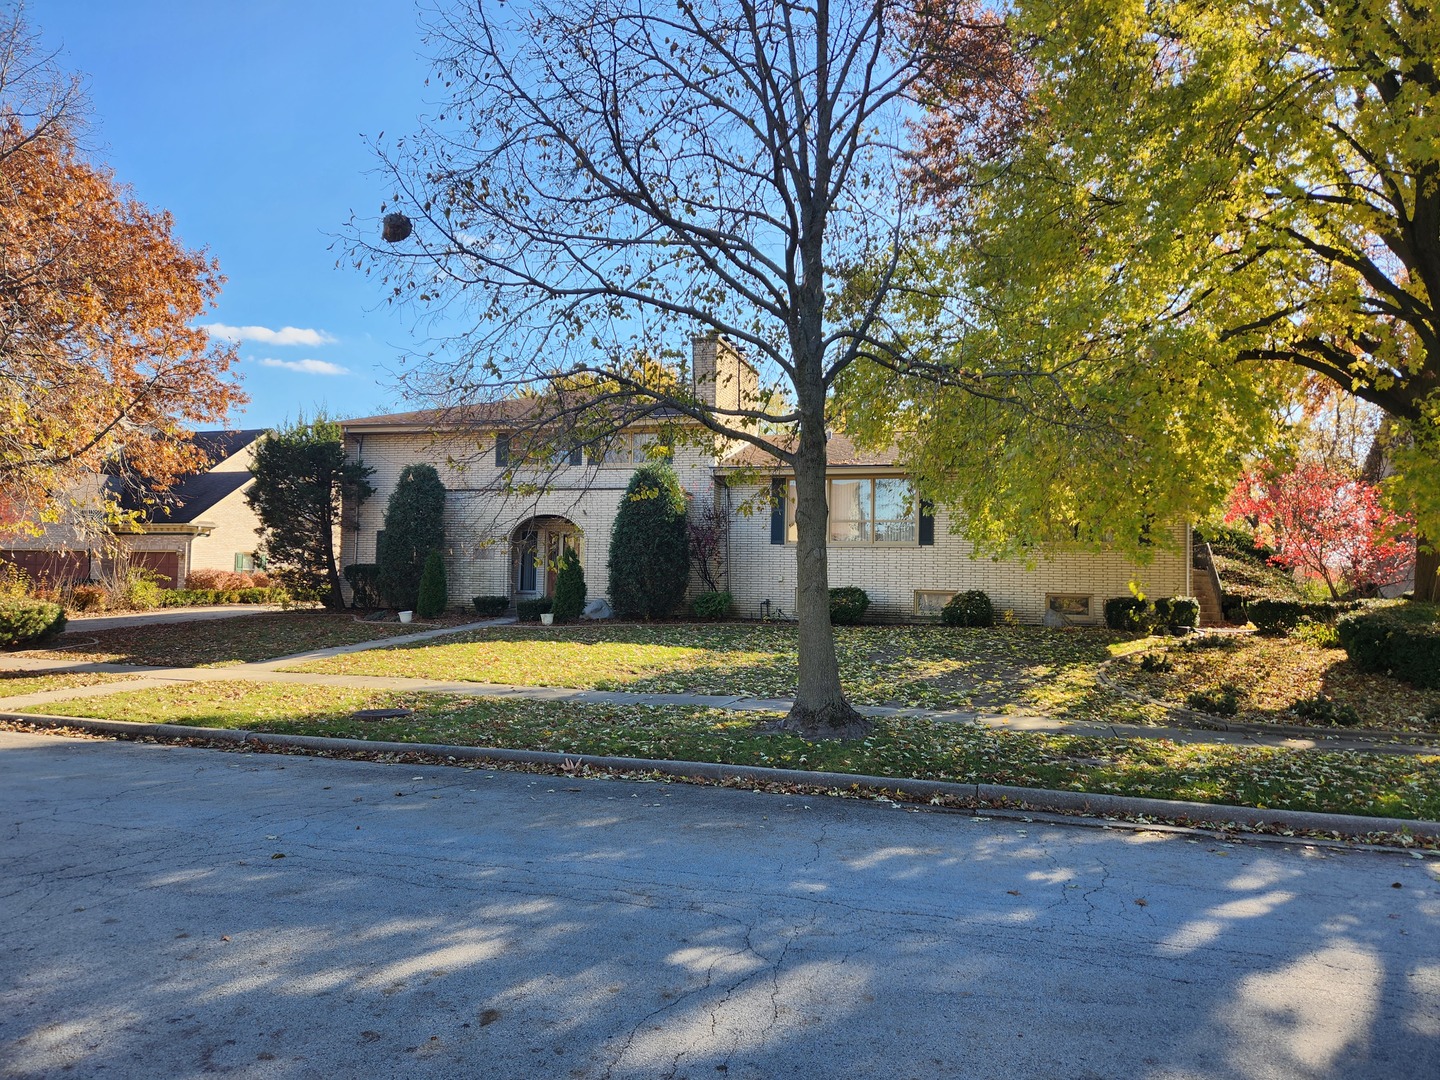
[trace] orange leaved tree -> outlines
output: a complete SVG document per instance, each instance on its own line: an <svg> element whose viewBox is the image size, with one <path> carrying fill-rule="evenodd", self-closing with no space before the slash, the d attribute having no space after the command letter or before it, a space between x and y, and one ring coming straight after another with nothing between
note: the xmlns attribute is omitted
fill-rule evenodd
<svg viewBox="0 0 1440 1080"><path fill-rule="evenodd" d="M223 279L205 252L186 250L172 234L172 218L137 201L108 171L85 160L77 147L75 85L38 55L20 17L0 18L0 456L0 498L30 521L53 515L68 495L102 467L143 475L156 487L198 465L202 455L190 440L187 425L223 421L230 407L245 400L228 372L235 359L233 348L217 344L190 322L211 306Z"/></svg>

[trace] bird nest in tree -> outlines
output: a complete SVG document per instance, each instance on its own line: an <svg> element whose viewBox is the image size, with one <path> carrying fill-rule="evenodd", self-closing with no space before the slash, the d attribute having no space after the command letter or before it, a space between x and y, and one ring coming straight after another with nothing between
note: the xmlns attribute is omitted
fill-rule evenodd
<svg viewBox="0 0 1440 1080"><path fill-rule="evenodd" d="M413 228L411 220L403 213L393 212L388 214L383 218L382 233L383 240L388 243L394 243L402 241L409 237Z"/></svg>

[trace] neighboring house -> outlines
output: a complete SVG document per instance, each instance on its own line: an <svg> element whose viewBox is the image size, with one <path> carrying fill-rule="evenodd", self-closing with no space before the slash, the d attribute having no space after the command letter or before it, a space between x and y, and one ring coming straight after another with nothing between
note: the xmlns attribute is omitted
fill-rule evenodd
<svg viewBox="0 0 1440 1080"><path fill-rule="evenodd" d="M194 569L254 570L258 518L243 500L255 448L265 429L196 432L194 439L210 460L208 469L179 479L162 493L113 476L97 477L97 483L125 509L139 515L135 525L109 534L78 528L74 521L51 525L38 537L11 535L0 538L0 559L15 563L37 580L42 575L55 584L98 579L114 569L116 560L153 571L165 586L181 587ZM72 499L78 506L95 505L97 495Z"/></svg>
<svg viewBox="0 0 1440 1080"><path fill-rule="evenodd" d="M342 421L348 454L374 468L375 496L342 516L341 565L374 562L385 506L405 465L433 463L448 489L446 512L447 570L451 605L466 605L473 595L536 597L551 593L558 556L569 546L579 551L591 598L605 595L610 534L622 494L636 465L646 460L660 427L657 418L627 428L600 462L577 450L546 468L544 492L520 496L502 489L512 438L531 406L516 400L457 411L420 411ZM1001 611L1011 611L1021 622L1040 622L1049 607L1074 622L1101 622L1104 599L1129 595L1131 580L1139 580L1150 596L1191 595L1191 530L1179 524L1146 567L1117 554L1060 551L1028 568L1022 561L972 557L972 546L950 533L947 513L924 513L893 455L858 452L846 439L835 437L828 444L831 518L830 585L862 587L871 597L870 617L898 620L933 616L954 592L982 588ZM682 486L695 497L716 497L733 513L724 572L738 616L794 617L796 574L788 469L749 444L732 442L718 454L677 445L672 461ZM731 407L755 391L756 373L727 342L714 336L695 339L692 358L698 396Z"/></svg>

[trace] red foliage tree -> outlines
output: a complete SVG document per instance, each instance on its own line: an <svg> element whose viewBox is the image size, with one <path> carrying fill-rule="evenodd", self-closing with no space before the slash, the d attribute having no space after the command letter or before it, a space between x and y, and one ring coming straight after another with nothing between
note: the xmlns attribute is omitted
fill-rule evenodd
<svg viewBox="0 0 1440 1080"><path fill-rule="evenodd" d="M1245 474L1231 496L1225 520L1231 523L1243 520L1255 527L1256 542L1275 549L1271 561L1323 581L1336 599L1342 588L1361 595L1373 595L1381 587L1403 579L1415 552L1408 533L1413 523L1381 507L1376 487L1314 463L1297 465L1285 471L1268 462Z"/></svg>

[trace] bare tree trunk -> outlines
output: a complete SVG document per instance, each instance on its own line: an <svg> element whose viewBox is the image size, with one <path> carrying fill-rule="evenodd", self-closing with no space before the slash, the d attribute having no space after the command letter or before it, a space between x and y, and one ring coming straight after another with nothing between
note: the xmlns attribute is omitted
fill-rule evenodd
<svg viewBox="0 0 1440 1080"><path fill-rule="evenodd" d="M809 737L858 738L869 733L873 724L854 710L847 700L840 682L833 630L830 619L828 571L828 510L826 486L826 442L823 391L816 388L809 403L802 401L801 440L794 463L797 500L796 519L797 596L799 671L798 693L794 705L780 727Z"/></svg>
<svg viewBox="0 0 1440 1080"><path fill-rule="evenodd" d="M321 523L322 547L327 585L327 593L321 598L327 610L343 610L345 605L334 547L334 523L330 519ZM331 516L327 512L326 519Z"/></svg>
<svg viewBox="0 0 1440 1080"><path fill-rule="evenodd" d="M1422 536L1417 542L1414 596L1416 600L1440 602L1440 548Z"/></svg>

